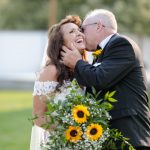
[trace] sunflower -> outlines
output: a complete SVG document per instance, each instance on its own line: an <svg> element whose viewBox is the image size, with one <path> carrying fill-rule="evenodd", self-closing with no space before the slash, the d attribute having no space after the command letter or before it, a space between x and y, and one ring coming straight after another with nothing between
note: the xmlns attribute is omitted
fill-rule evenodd
<svg viewBox="0 0 150 150"><path fill-rule="evenodd" d="M83 123L87 121L87 116L90 116L90 114L87 108L88 107L86 107L82 105L78 105L74 106L74 108L72 110L72 116L74 120L78 123Z"/></svg>
<svg viewBox="0 0 150 150"><path fill-rule="evenodd" d="M97 56L101 54L102 53L102 49L99 49L97 50L92 53L93 56Z"/></svg>
<svg viewBox="0 0 150 150"><path fill-rule="evenodd" d="M73 126L69 126L67 130L66 131L66 139L69 140L69 141L74 143L82 139L82 137L81 137L83 133L82 132L81 128L79 126L75 127Z"/></svg>
<svg viewBox="0 0 150 150"><path fill-rule="evenodd" d="M95 51L91 54L94 56L94 60L96 60L97 59L100 54L101 56L101 54L103 50L101 49L99 49Z"/></svg>
<svg viewBox="0 0 150 150"><path fill-rule="evenodd" d="M92 124L94 123L90 124L87 128L86 133L87 138L91 140L97 140L101 137L103 133L103 129L101 125L97 124Z"/></svg>

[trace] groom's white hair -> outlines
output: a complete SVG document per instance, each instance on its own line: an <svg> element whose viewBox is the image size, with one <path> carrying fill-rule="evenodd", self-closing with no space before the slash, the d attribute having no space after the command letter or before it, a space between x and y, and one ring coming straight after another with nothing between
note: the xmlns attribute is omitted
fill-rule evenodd
<svg viewBox="0 0 150 150"><path fill-rule="evenodd" d="M112 29L117 32L117 22L114 14L111 12L107 10L103 9L96 9L92 11L91 11L88 13L87 14L85 17L85 19L92 18L93 18L97 21L99 21L105 26Z"/></svg>

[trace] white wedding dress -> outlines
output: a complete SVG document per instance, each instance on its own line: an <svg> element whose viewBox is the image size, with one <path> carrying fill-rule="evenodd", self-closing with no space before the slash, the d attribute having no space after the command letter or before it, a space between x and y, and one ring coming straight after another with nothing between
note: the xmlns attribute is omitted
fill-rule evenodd
<svg viewBox="0 0 150 150"><path fill-rule="evenodd" d="M46 142L49 135L49 133L47 131L40 127L36 125L35 124L32 128L31 134L30 149L31 150L42 150L41 145L41 143L45 143ZM54 93L56 87L58 83L59 82L51 81L42 82L38 81L35 81L34 89L33 94L33 96L40 96L49 94ZM55 95L54 100L57 104L58 100L64 101L66 96L70 91L70 89L65 87L68 86L70 82L68 81L67 83L66 81L60 89L60 92L56 92Z"/></svg>

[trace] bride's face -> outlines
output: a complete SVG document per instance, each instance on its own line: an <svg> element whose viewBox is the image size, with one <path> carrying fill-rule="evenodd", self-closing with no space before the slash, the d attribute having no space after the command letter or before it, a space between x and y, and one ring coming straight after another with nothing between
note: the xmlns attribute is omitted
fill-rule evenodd
<svg viewBox="0 0 150 150"><path fill-rule="evenodd" d="M72 23L67 23L61 26L61 30L63 34L64 44L69 48L72 43L80 52L80 53L84 52L82 51L85 50L85 37L83 33L79 31L81 30L79 28L76 24Z"/></svg>

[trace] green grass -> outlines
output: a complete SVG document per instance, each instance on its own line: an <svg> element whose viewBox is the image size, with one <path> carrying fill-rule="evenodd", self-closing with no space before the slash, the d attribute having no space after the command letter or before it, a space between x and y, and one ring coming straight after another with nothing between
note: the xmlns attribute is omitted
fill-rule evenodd
<svg viewBox="0 0 150 150"><path fill-rule="evenodd" d="M28 120L31 116L32 110L31 112L32 104L32 92L24 91L0 91L0 149L5 150L28 150L30 141L31 124Z"/></svg>

